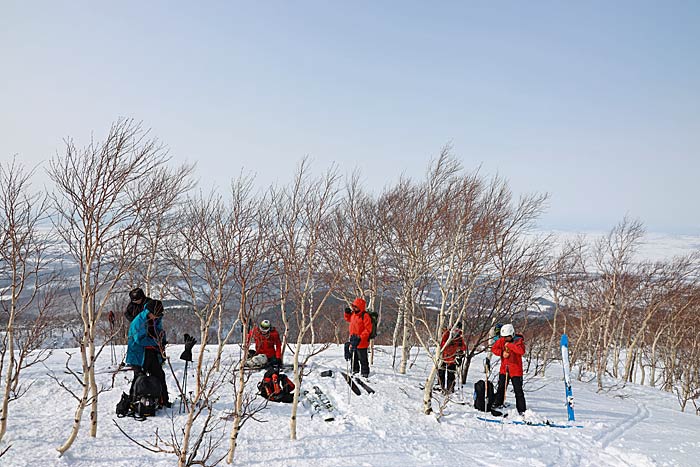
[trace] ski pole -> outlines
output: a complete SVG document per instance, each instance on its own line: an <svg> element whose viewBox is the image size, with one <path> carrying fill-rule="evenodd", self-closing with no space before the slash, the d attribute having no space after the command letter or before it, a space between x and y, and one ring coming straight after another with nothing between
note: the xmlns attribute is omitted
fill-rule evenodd
<svg viewBox="0 0 700 467"><path fill-rule="evenodd" d="M346 373L348 376L348 378L351 378L350 367L351 365L351 361L349 358L346 362L346 366L347 370ZM348 404L350 404L351 398L351 389L352 385L348 383ZM352 359L352 355L351 353L351 357ZM352 381L351 379L349 380Z"/></svg>
<svg viewBox="0 0 700 467"><path fill-rule="evenodd" d="M108 316L110 327L110 337L111 359L112 365L116 365L116 353L113 339L114 339L115 335L114 331L115 321L115 316L112 310L110 310Z"/></svg>
<svg viewBox="0 0 700 467"><path fill-rule="evenodd" d="M488 412L491 407L492 402L490 399L488 390L490 381L490 361L487 354L487 356L484 362L485 378L485 385L484 389L485 393L485 405L484 407Z"/></svg>
<svg viewBox="0 0 700 467"><path fill-rule="evenodd" d="M185 400L187 392L187 383L188 363L190 363L186 360L185 362L184 375L183 387L181 395L181 399L180 404L179 413L182 413L183 405L185 410L187 410L187 405L185 402Z"/></svg>
<svg viewBox="0 0 700 467"><path fill-rule="evenodd" d="M504 407L505 405L506 397L507 393L507 389L509 384L510 377L509 376L509 372L507 368L506 370L506 377L505 384L503 402Z"/></svg>

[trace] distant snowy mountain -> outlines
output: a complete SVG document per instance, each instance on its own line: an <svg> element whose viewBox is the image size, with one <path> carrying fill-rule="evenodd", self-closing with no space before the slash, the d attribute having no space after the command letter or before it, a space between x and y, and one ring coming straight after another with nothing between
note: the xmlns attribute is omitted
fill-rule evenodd
<svg viewBox="0 0 700 467"><path fill-rule="evenodd" d="M700 236L688 235L678 235L650 232L645 235L637 253L638 260L643 260L658 261L695 252L700 250ZM551 234L556 240L559 245L567 240L572 240L579 236L583 236L591 245L597 239L606 235L609 232L595 231L578 232L553 230L554 231L538 232L540 234Z"/></svg>

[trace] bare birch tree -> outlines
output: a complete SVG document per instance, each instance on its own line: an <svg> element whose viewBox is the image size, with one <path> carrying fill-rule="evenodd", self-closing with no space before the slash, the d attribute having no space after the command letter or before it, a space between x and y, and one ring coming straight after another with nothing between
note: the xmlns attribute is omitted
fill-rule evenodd
<svg viewBox="0 0 700 467"><path fill-rule="evenodd" d="M344 196L334 211L323 235L324 251L333 256L341 275L335 296L348 305L358 296L366 300L368 310L373 310L378 313L377 325L379 329L382 320L381 307L381 297L388 284L376 206L375 201L362 190L359 172L354 172L346 184ZM373 360L374 338L370 343L370 364Z"/></svg>
<svg viewBox="0 0 700 467"><path fill-rule="evenodd" d="M277 238L275 242L276 256L276 265L284 293L281 303L281 313L286 313L288 307L297 329L296 341L294 345L293 368L295 389L290 421L290 439L297 439L296 423L301 384L303 378L302 367L311 355L319 349L312 349L302 356L302 347L306 337L310 334L310 346L314 344L313 328L316 320L334 289L340 276L336 262L330 263L329 255L323 255L321 239L326 224L337 202L338 178L333 168L320 178L312 178L309 172L309 162L306 158L300 165L290 186L272 190L271 197L274 213L274 228Z"/></svg>
<svg viewBox="0 0 700 467"><path fill-rule="evenodd" d="M398 372L405 375L408 366L411 348L414 343L414 319L421 306L423 295L430 283L429 273L431 269L430 262L433 258L433 243L435 233L432 228L434 221L434 213L429 208L431 200L427 195L423 186L414 183L407 179L402 179L396 186L383 193L378 203L378 208L380 219L382 243L386 253L389 273L395 277L397 316L392 338L392 345L394 349L394 367L396 363L396 351L400 346L401 350Z"/></svg>
<svg viewBox="0 0 700 467"><path fill-rule="evenodd" d="M233 247L236 252L234 279L238 289L238 321L241 325L242 351L239 365L235 374L236 383L234 387L234 402L228 452L226 460L229 464L233 462L240 432L244 424L252 416L250 396L244 392L249 375L246 375L243 362L247 355L250 344L247 338L250 329L255 326L258 317L266 308L274 303L276 298L273 292L274 270L274 251L272 247L273 229L269 201L266 197L256 198L252 196L249 182L240 178L233 183L232 218L236 233L233 242Z"/></svg>
<svg viewBox="0 0 700 467"><path fill-rule="evenodd" d="M129 275L129 289L138 286L143 288L148 297L153 293L152 287L156 286L159 288L157 296L162 296L172 271L168 268L164 256L163 244L167 238L176 232L180 224L177 217L177 210L183 201L182 197L195 186L192 177L194 165L186 164L174 168L163 166L146 175L137 188L144 194L151 197L152 201L140 214L141 236L137 257L137 262Z"/></svg>
<svg viewBox="0 0 700 467"><path fill-rule="evenodd" d="M28 388L21 385L20 377L22 370L45 360L51 352L41 348L49 323L47 309L53 296L51 287L56 273L50 268L55 265L47 251L50 246L50 233L41 227L48 214L48 206L44 195L31 192L30 180L33 172L27 172L14 158L9 164L0 164L0 282L4 285L0 290L4 332L0 344L0 391L2 395L0 401L0 443L6 433L10 402L22 396Z"/></svg>
<svg viewBox="0 0 700 467"><path fill-rule="evenodd" d="M79 384L80 390L76 392L63 385L78 402L70 435L58 449L60 456L69 449L78 435L85 407L90 406L90 437L97 435L99 390L95 378L95 362L103 348L96 340L99 324L114 288L133 265L139 234L139 213L147 208L152 200L148 192L138 191L138 185L146 176L166 163L167 157L161 145L132 120L122 119L114 123L104 141L92 141L80 150L71 139L66 141L64 154L51 160L48 172L57 189L51 196L57 213L56 228L67 249L69 255L79 267L79 293L75 305L83 326L79 341L82 371L69 370Z"/></svg>
<svg viewBox="0 0 700 467"><path fill-rule="evenodd" d="M515 203L505 182L496 177L488 184L476 173L463 175L461 166L448 159L438 161L437 168L443 168L443 173L434 172L427 184L432 192L433 206L432 227L435 231L431 267L427 273L438 293L433 316L428 316L425 307L413 322L421 327L414 330L416 337L433 359L433 365L426 382L423 400L423 411L427 414L432 412L431 404L433 383L442 359L441 335L446 331L453 330L458 323L463 323L464 337L474 345L469 348L462 369L465 375L480 343L485 342L490 327L498 317L510 317L526 308L532 301L535 284L543 271L546 239L528 237L534 222L541 212L546 196L540 195L524 196Z"/></svg>

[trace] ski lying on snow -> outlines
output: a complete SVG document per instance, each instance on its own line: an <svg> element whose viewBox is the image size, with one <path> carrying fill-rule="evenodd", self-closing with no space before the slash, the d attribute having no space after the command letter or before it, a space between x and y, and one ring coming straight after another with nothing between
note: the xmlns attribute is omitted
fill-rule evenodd
<svg viewBox="0 0 700 467"><path fill-rule="evenodd" d="M264 365L266 366L258 366L254 367L248 366L244 366L243 368L245 372L257 372L262 370L266 370L272 368L272 366ZM283 364L283 365L279 367L279 371L284 372L290 371L294 368L293 364ZM238 369L238 367L236 367L236 372Z"/></svg>
<svg viewBox="0 0 700 467"><path fill-rule="evenodd" d="M560 428L564 429L569 428L585 428L581 425L565 425L559 424L546 420L543 422L531 422L516 420L507 420L504 418L500 418L496 419L477 416L476 418L482 421L506 425L519 425L534 426L543 427Z"/></svg>
<svg viewBox="0 0 700 467"><path fill-rule="evenodd" d="M368 394L374 394L376 391L374 389L359 378L356 377L352 379L354 382L366 390Z"/></svg>
<svg viewBox="0 0 700 467"><path fill-rule="evenodd" d="M313 388L316 395L326 409L330 412L335 412L336 408L335 407L327 395L323 392L319 386L314 385Z"/></svg>
<svg viewBox="0 0 700 467"><path fill-rule="evenodd" d="M342 375L347 383L351 388L353 392L357 395L361 395L361 391L359 386L357 385L355 381L351 376L344 372L341 372Z"/></svg>
<svg viewBox="0 0 700 467"><path fill-rule="evenodd" d="M329 422L335 420L335 408L331 402L321 389L314 385L314 392L307 390L302 391L302 404L310 410L312 418L316 415L319 415L324 421Z"/></svg>

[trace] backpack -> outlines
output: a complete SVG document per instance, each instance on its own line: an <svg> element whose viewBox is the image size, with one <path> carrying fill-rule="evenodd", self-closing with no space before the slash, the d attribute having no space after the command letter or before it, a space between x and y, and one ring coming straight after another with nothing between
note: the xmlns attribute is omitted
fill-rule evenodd
<svg viewBox="0 0 700 467"><path fill-rule="evenodd" d="M258 390L263 397L271 401L280 402L285 402L289 403L293 401L293 393L295 386L291 380L284 374L275 369L268 369L265 374L262 381L258 385Z"/></svg>
<svg viewBox="0 0 700 467"><path fill-rule="evenodd" d="M132 403L133 412L135 417L142 419L149 416L154 416L160 404L161 392L161 388L160 381L154 376L146 374L137 375L134 385L134 393Z"/></svg>
<svg viewBox="0 0 700 467"><path fill-rule="evenodd" d="M490 411L493 405L494 399L494 389L492 381L488 381L488 406L486 403L486 397L484 389L485 385L484 380L478 380L474 385L474 407L478 410L483 412Z"/></svg>
<svg viewBox="0 0 700 467"><path fill-rule="evenodd" d="M372 324L372 329L369 338L371 340L375 338L376 338L377 334L378 316L378 312L376 312L372 310L367 310L366 313L370 316Z"/></svg>

